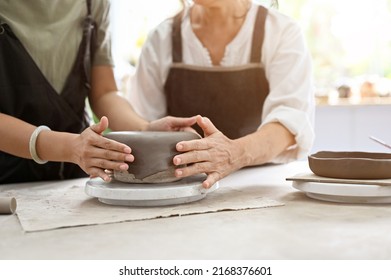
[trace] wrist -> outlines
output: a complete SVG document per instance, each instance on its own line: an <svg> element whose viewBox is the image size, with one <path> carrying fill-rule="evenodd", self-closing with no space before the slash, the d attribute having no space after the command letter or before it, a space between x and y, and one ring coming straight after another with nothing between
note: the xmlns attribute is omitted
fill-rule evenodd
<svg viewBox="0 0 391 280"><path fill-rule="evenodd" d="M257 131L256 133L250 134L244 137L237 139L238 145L240 148L239 153L240 151L241 162L243 162L244 166L251 166L256 165L263 164L269 161L270 156L268 151L270 146L264 140L266 139L261 139Z"/></svg>
<svg viewBox="0 0 391 280"><path fill-rule="evenodd" d="M150 122L143 120L141 121L140 122L140 131L145 131L152 130L151 127L151 122Z"/></svg>
<svg viewBox="0 0 391 280"><path fill-rule="evenodd" d="M36 150L41 159L58 162L71 162L76 163L79 159L75 156L76 152L80 145L75 143L75 138L79 135L77 134L54 131L42 131L39 136L36 143Z"/></svg>

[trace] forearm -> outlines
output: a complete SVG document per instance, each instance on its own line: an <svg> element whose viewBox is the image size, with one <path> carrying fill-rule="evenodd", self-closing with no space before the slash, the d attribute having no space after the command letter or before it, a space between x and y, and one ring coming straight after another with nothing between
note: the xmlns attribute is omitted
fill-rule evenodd
<svg viewBox="0 0 391 280"><path fill-rule="evenodd" d="M37 138L35 147L38 155L40 159L47 161L66 162L71 162L76 163L78 162L75 156L75 147L71 144L75 143L75 140L79 135L70 133L53 131L42 131Z"/></svg>
<svg viewBox="0 0 391 280"><path fill-rule="evenodd" d="M29 147L30 137L36 128L37 127L28 123L13 117L4 114L0 114L0 124L1 122L0 131L2 137L0 137L0 150L13 155L24 158L31 159ZM67 150L67 148L76 135L65 133L50 131L43 131L37 136L36 149L38 155L42 160L61 161L71 161L72 151Z"/></svg>
<svg viewBox="0 0 391 280"><path fill-rule="evenodd" d="M146 130L148 123L147 121L143 119L137 114L135 112L130 103L121 96L117 92L113 91L106 94L102 95L97 99L90 103L93 111L99 118L103 116L107 116L110 122L109 125L110 129L115 130Z"/></svg>
<svg viewBox="0 0 391 280"><path fill-rule="evenodd" d="M130 104L126 99L119 95L115 81L112 66L95 66L92 68L91 83L91 91L89 95L89 101L92 109L99 119L105 115L109 120L109 127L113 130L145 130L148 124L149 123L137 115Z"/></svg>
<svg viewBox="0 0 391 280"><path fill-rule="evenodd" d="M277 122L269 123L263 126L256 132L236 140L237 144L241 149L240 163L241 167L262 164L270 162L289 147L295 144L295 137L284 126Z"/></svg>
<svg viewBox="0 0 391 280"><path fill-rule="evenodd" d="M29 143L30 137L36 127L30 124L13 117L0 113L0 136L0 150L13 155L20 157L27 158L31 158L29 151Z"/></svg>

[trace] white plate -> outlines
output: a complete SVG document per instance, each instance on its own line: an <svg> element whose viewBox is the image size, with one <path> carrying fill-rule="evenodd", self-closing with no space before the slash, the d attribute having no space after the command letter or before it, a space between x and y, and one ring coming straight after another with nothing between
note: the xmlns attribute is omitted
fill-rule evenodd
<svg viewBox="0 0 391 280"><path fill-rule="evenodd" d="M327 201L345 203L391 203L391 186L385 186L361 184L350 184L328 183L311 182L297 181L293 181L292 186L297 189L306 193L307 196L316 199Z"/></svg>
<svg viewBox="0 0 391 280"><path fill-rule="evenodd" d="M88 180L85 187L85 191L87 195L98 198L98 200L104 203L113 205L134 206L162 206L180 204L196 201L202 199L209 193L215 190L219 187L218 182L209 189L204 189L201 184L206 177L201 175L185 178L177 182L157 184L135 184L113 181L108 183L99 178L96 178Z"/></svg>

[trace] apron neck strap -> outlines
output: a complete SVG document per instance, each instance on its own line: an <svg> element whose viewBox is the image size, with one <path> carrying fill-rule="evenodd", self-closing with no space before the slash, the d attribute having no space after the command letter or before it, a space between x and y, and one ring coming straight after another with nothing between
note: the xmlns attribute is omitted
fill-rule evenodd
<svg viewBox="0 0 391 280"><path fill-rule="evenodd" d="M182 61L182 46L181 29L181 25L184 12L184 10L183 10L177 14L174 18L174 20L172 28L172 49L173 63L181 63Z"/></svg>
<svg viewBox="0 0 391 280"><path fill-rule="evenodd" d="M91 0L87 0L86 2L87 8L88 16L91 16L91 12L92 14L91 9Z"/></svg>
<svg viewBox="0 0 391 280"><path fill-rule="evenodd" d="M252 48L251 53L250 62L255 63L260 63L262 54L262 47L264 39L265 29L265 25L266 17L268 12L266 8L262 6L259 6L255 23L254 28L252 40ZM183 10L174 17L172 29L172 47L173 63L182 63L182 49L181 26L184 12Z"/></svg>
<svg viewBox="0 0 391 280"><path fill-rule="evenodd" d="M268 12L266 8L262 6L259 6L258 9L257 15L254 28L252 42L252 47L250 61L252 63L260 63L262 54L262 47L264 38L265 30L265 25L266 17Z"/></svg>

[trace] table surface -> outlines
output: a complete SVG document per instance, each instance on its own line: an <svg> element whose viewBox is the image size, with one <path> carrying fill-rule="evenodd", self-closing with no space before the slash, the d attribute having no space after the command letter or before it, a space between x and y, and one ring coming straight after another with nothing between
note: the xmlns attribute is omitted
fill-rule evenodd
<svg viewBox="0 0 391 280"><path fill-rule="evenodd" d="M292 187L292 183L284 179L298 173L309 171L307 162L302 161L289 164L246 168L238 171L220 181L220 187L229 186L258 186L266 197L283 202L285 206L236 211L230 211L129 222L68 228L40 232L24 233L16 215L0 215L0 259L128 259L133 260L214 259L218 260L239 259L266 259L270 260L293 259L391 259L391 207L386 204L369 205L363 204L340 204L315 200L307 197L305 193L298 191ZM0 188L17 189L19 184L0 186ZM75 180L58 182L58 184L74 184ZM42 182L43 187L46 184L53 186L53 182Z"/></svg>

